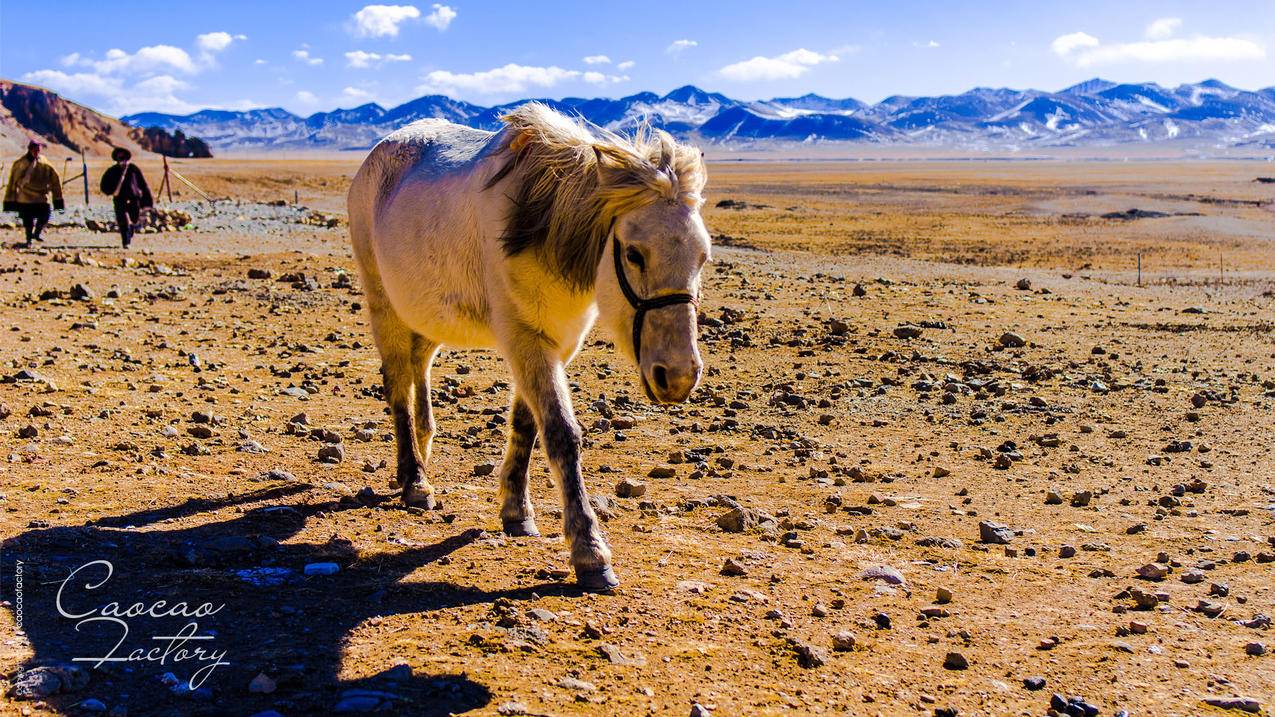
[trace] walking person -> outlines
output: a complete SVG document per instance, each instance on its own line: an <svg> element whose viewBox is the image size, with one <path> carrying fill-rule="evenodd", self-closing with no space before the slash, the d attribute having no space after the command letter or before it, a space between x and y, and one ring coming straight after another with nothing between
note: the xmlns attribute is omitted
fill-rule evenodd
<svg viewBox="0 0 1275 717"><path fill-rule="evenodd" d="M64 208L62 184L56 170L41 154L42 144L34 139L28 143L27 152L13 163L3 202L3 211L16 211L21 219L25 233L24 247L30 247L33 241L42 241L41 233L47 224L51 214L48 196L52 194L52 207L61 212Z"/></svg>
<svg viewBox="0 0 1275 717"><path fill-rule="evenodd" d="M106 170L101 179L101 191L113 197L116 221L122 240L122 244L125 249L129 248L141 218L142 211L151 209L153 205L152 195L140 168L131 164L131 152L124 148L115 148L112 153L112 158L116 163Z"/></svg>

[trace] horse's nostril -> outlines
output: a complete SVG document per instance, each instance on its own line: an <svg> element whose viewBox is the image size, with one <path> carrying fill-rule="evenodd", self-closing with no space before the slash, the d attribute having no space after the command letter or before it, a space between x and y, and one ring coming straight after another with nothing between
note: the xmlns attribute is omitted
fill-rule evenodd
<svg viewBox="0 0 1275 717"><path fill-rule="evenodd" d="M659 390L664 391L668 389L667 371L665 367L661 365L658 365L654 367L652 371L654 380Z"/></svg>

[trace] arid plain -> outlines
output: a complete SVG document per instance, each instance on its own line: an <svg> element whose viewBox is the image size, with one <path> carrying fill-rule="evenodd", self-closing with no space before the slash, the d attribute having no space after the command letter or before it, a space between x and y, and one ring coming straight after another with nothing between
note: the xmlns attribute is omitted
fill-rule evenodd
<svg viewBox="0 0 1275 717"><path fill-rule="evenodd" d="M704 284L700 339L709 373L686 406L648 405L628 365L595 333L572 367L575 408L586 435L585 472L610 539L622 588L606 596L575 592L558 528L558 498L541 455L533 459L533 490L544 539L501 538L491 469L504 447L509 376L494 353L444 351L433 369L438 434L431 472L442 510L403 510L389 487L393 442L341 212L357 158L183 161L178 170L220 201L212 205L180 192L190 227L141 237L124 253L113 235L60 225L35 252L13 249L14 229L0 255L0 528L3 544L3 714L304 715L382 709L392 714L1037 715L1050 711L1112 715L1272 714L1275 703L1275 303L1275 182L1275 164L1252 161L926 161L712 162L705 218L718 241ZM192 693L189 679L213 659L66 663L106 653L122 637L118 623L78 623L101 604L164 601L223 606L201 618L130 616L119 654L162 644L190 621L223 656ZM103 559L115 568L108 581L100 565L63 584L73 569Z"/></svg>

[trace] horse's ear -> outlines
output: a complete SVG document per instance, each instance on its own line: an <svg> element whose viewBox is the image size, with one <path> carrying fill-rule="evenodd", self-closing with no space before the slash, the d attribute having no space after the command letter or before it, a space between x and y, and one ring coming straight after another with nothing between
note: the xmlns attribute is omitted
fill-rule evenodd
<svg viewBox="0 0 1275 717"><path fill-rule="evenodd" d="M604 180L606 177L604 171L610 169L614 169L623 165L623 161L621 157L617 157L615 149L603 144L596 143L591 145L594 152L596 161L595 167L599 180Z"/></svg>

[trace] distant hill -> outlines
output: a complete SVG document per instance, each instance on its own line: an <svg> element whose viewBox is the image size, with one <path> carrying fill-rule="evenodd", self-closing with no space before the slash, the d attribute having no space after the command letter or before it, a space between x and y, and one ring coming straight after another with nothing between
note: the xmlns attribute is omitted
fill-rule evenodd
<svg viewBox="0 0 1275 717"><path fill-rule="evenodd" d="M851 98L835 99L814 95L747 102L686 85L661 96L647 91L619 98L571 98L538 100L607 128L624 130L644 120L678 135L728 146L776 143L841 141L988 148L1099 146L1188 140L1213 146L1275 149L1275 87L1254 92L1236 89L1214 79L1169 89L1153 83L1121 84L1096 78L1056 92L979 87L960 94L932 97L892 96L872 106ZM235 112L207 110L184 116L155 113L132 114L122 119L135 127L150 127L202 137L217 150L364 150L384 135L418 118L437 117L479 128L497 129L502 113L528 100L487 107L431 94L390 109L371 104L301 117L279 108Z"/></svg>
<svg viewBox="0 0 1275 717"><path fill-rule="evenodd" d="M114 147L124 147L136 153L154 152L176 157L211 157L208 144L179 130L147 129L132 126L66 99L51 91L40 87L0 79L0 151L5 157L24 152L29 139L37 137L50 145L51 155L72 154L82 151L91 156L108 156Z"/></svg>

